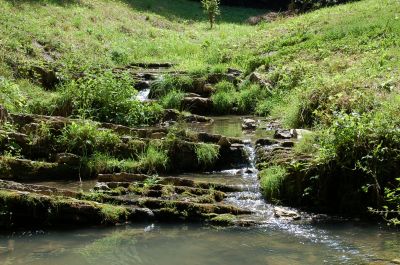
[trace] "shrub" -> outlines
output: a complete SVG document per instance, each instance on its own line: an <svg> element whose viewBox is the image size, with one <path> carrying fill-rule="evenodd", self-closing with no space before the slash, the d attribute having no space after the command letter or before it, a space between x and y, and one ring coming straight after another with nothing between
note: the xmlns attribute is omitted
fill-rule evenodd
<svg viewBox="0 0 400 265"><path fill-rule="evenodd" d="M280 184L281 186L282 182L286 175L286 169L281 166L271 166L266 169L262 170L259 174L261 191L265 198L269 200L273 200L276 199L279 194Z"/></svg>
<svg viewBox="0 0 400 265"><path fill-rule="evenodd" d="M118 77L114 75L111 71L107 71L101 74L93 73L88 73L83 77L75 81L71 81L62 87L61 91L64 101L71 101L73 109L73 114L78 115L84 118L91 118L100 121L120 123L124 123L126 114L129 113L133 101L132 99L137 92L134 88L131 78L126 73Z"/></svg>
<svg viewBox="0 0 400 265"><path fill-rule="evenodd" d="M195 150L196 155L198 160L198 163L205 166L210 165L212 165L217 159L219 155L219 146L217 145L204 143L200 143L196 145Z"/></svg>

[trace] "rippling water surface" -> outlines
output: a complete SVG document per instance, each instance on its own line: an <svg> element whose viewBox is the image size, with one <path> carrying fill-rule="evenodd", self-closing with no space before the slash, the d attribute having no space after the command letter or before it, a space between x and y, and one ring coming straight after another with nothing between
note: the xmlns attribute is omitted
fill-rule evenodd
<svg viewBox="0 0 400 265"><path fill-rule="evenodd" d="M92 229L68 231L32 232L18 233L11 235L4 235L0 237L0 264L64 265L93 264L97 265L142 264L156 265L183 264L193 265L208 264L343 264L361 264L376 261L391 260L399 256L400 242L400 237L397 232L384 230L374 226L348 224L341 224L318 226L302 225L270 226L255 228L228 228L222 229L192 225L138 225L101 229Z"/></svg>

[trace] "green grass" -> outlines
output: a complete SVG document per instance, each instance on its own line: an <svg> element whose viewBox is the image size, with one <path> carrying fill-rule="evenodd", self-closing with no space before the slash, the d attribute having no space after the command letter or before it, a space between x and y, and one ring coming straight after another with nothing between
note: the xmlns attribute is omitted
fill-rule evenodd
<svg viewBox="0 0 400 265"><path fill-rule="evenodd" d="M263 170L259 173L261 191L265 198L269 200L274 200L278 198L280 186L282 182L286 175L286 169L281 166L272 166L268 168Z"/></svg>
<svg viewBox="0 0 400 265"><path fill-rule="evenodd" d="M105 152L113 150L116 145L121 142L119 136L112 131L107 129L99 129L97 124L91 121L85 121L81 123L74 122L67 126L62 130L62 134L58 138L58 144L65 148L65 151L70 152L84 156L89 156L95 151L101 151Z"/></svg>
<svg viewBox="0 0 400 265"><path fill-rule="evenodd" d="M217 145L204 143L200 143L196 145L195 150L196 155L198 160L198 163L202 165L212 165L217 159L219 155L219 146Z"/></svg>
<svg viewBox="0 0 400 265"><path fill-rule="evenodd" d="M182 105L182 101L183 101L185 95L184 92L183 92L179 90L171 90L164 96L160 99L161 103L162 106L167 109L176 109L180 110Z"/></svg>
<svg viewBox="0 0 400 265"><path fill-rule="evenodd" d="M162 149L158 146L155 144L151 143L143 153L139 155L138 166L138 167L141 171L145 171L148 173L155 173L161 171L165 171L167 168L169 159L167 153L167 151Z"/></svg>

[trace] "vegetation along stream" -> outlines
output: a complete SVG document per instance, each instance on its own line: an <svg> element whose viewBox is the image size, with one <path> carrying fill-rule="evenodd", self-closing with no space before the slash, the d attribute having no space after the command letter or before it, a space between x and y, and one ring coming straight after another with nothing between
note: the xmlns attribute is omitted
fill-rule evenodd
<svg viewBox="0 0 400 265"><path fill-rule="evenodd" d="M20 1L0 0L0 265L35 264L39 265L222 264L400 264L400 36L400 2L396 0L126 0L52 0Z"/></svg>

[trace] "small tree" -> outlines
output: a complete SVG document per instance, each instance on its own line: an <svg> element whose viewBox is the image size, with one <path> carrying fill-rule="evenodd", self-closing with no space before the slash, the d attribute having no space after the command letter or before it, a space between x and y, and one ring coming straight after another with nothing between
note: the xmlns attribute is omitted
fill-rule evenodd
<svg viewBox="0 0 400 265"><path fill-rule="evenodd" d="M208 16L208 17L210 24L210 28L212 29L215 22L216 16L220 15L220 10L219 6L220 4L220 0L201 0L204 11Z"/></svg>

